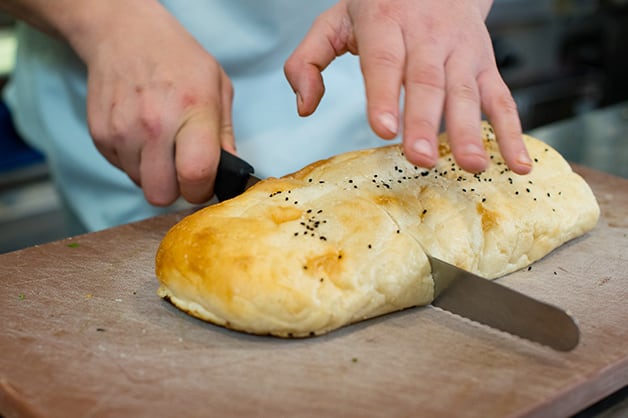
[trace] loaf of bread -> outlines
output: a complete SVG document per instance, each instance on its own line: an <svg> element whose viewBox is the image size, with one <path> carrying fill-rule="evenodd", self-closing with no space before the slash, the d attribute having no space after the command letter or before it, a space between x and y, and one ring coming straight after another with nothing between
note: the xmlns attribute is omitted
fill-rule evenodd
<svg viewBox="0 0 628 418"><path fill-rule="evenodd" d="M599 216L599 207L588 185L553 148L527 135L523 138L535 163L531 174L523 176L511 173L500 156L493 129L485 122L482 132L484 144L491 158L490 168L476 175L461 170L454 161L444 134L440 138L440 159L433 169L418 168L407 161L398 145L346 153L310 165L292 175L264 180L234 199L205 208L183 219L166 234L156 255L156 274L160 282L158 294L189 314L215 324L250 333L290 337L317 335L361 320L410 307L428 304L433 300L433 281L426 253L492 280L533 263L570 239L578 237L595 226Z"/></svg>

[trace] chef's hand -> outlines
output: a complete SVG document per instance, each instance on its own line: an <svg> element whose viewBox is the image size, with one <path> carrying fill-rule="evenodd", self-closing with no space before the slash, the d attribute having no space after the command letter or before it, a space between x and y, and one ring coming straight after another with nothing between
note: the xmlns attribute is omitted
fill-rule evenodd
<svg viewBox="0 0 628 418"><path fill-rule="evenodd" d="M296 93L299 114L305 116L314 112L324 92L321 73L334 58L348 52L359 55L366 88L368 118L373 130L382 138L391 139L403 130L403 149L410 162L425 167L433 167L438 157L437 136L443 111L454 158L463 169L475 172L485 169L489 161L480 138L481 109L485 112L496 131L501 152L508 166L515 172L521 174L529 172L532 165L524 145L516 105L496 66L490 38L484 21L492 4L492 0L341 0L317 19L304 39L286 62L284 69L288 80ZM400 92L402 85L405 89L403 117L399 108Z"/></svg>
<svg viewBox="0 0 628 418"><path fill-rule="evenodd" d="M101 2L98 28L89 27L76 34L71 43L88 67L88 121L90 132L99 151L114 165L120 168L143 189L146 199L154 205L169 205L181 195L191 203L201 203L211 199L220 148L235 152L231 113L233 91L231 82L217 61L156 1L113 2ZM122 13L108 13L109 4L112 9L121 5L124 9Z"/></svg>

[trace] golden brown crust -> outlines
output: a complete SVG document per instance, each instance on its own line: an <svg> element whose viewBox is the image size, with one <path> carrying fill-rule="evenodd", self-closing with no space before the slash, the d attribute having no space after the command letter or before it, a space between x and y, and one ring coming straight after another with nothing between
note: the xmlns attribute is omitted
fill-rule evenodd
<svg viewBox="0 0 628 418"><path fill-rule="evenodd" d="M267 179L236 198L204 209L184 219L166 235L157 253L156 272L161 284L158 294L192 315L217 324L252 333L294 337L320 334L350 323L408 307L430 303L433 296L433 284L425 252L488 278L497 277L528 265L567 241L594 227L599 215L599 209L589 187L569 166L557 152L538 140L525 137L529 152L536 161L532 174L520 177L507 169L498 151L492 129L486 123L482 134L493 163L487 171L476 175L464 172L454 162L443 135L441 139L442 154L436 167L428 170L412 166L404 157L398 145L343 154L308 166L297 172L279 179Z"/></svg>

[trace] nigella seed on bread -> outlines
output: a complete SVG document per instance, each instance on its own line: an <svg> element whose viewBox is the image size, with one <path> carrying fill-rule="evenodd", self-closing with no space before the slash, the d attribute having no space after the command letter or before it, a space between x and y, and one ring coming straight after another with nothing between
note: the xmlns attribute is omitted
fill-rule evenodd
<svg viewBox="0 0 628 418"><path fill-rule="evenodd" d="M345 153L310 165L288 176L264 180L236 198L206 208L184 218L165 235L156 257L156 274L160 282L158 294L191 315L219 325L249 333L291 337L319 335L348 324L409 307L429 304L433 298L433 282L426 253L490 279L528 266L565 242L592 230L599 217L599 207L588 185L553 148L534 138L523 136L534 163L533 172L522 177L510 171L500 155L493 129L485 122L481 133L492 163L486 171L474 174L463 171L454 161L444 134L440 138L438 165L429 170L409 164L398 145Z"/></svg>

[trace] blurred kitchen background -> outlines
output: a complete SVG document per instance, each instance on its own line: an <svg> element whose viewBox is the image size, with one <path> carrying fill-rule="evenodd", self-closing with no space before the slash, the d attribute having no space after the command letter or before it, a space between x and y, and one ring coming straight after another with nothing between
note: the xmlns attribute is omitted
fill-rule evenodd
<svg viewBox="0 0 628 418"><path fill-rule="evenodd" d="M628 141L623 133L628 131L628 0L495 0L488 22L494 44L497 61L505 80L512 90L518 105L524 130L545 140L559 149L568 160L628 178ZM61 202L49 178L43 157L23 143L13 129L7 109L0 102L0 253L55 240L69 235L70 231L61 209ZM11 74L16 43L13 34L13 20L0 14L0 87Z"/></svg>

